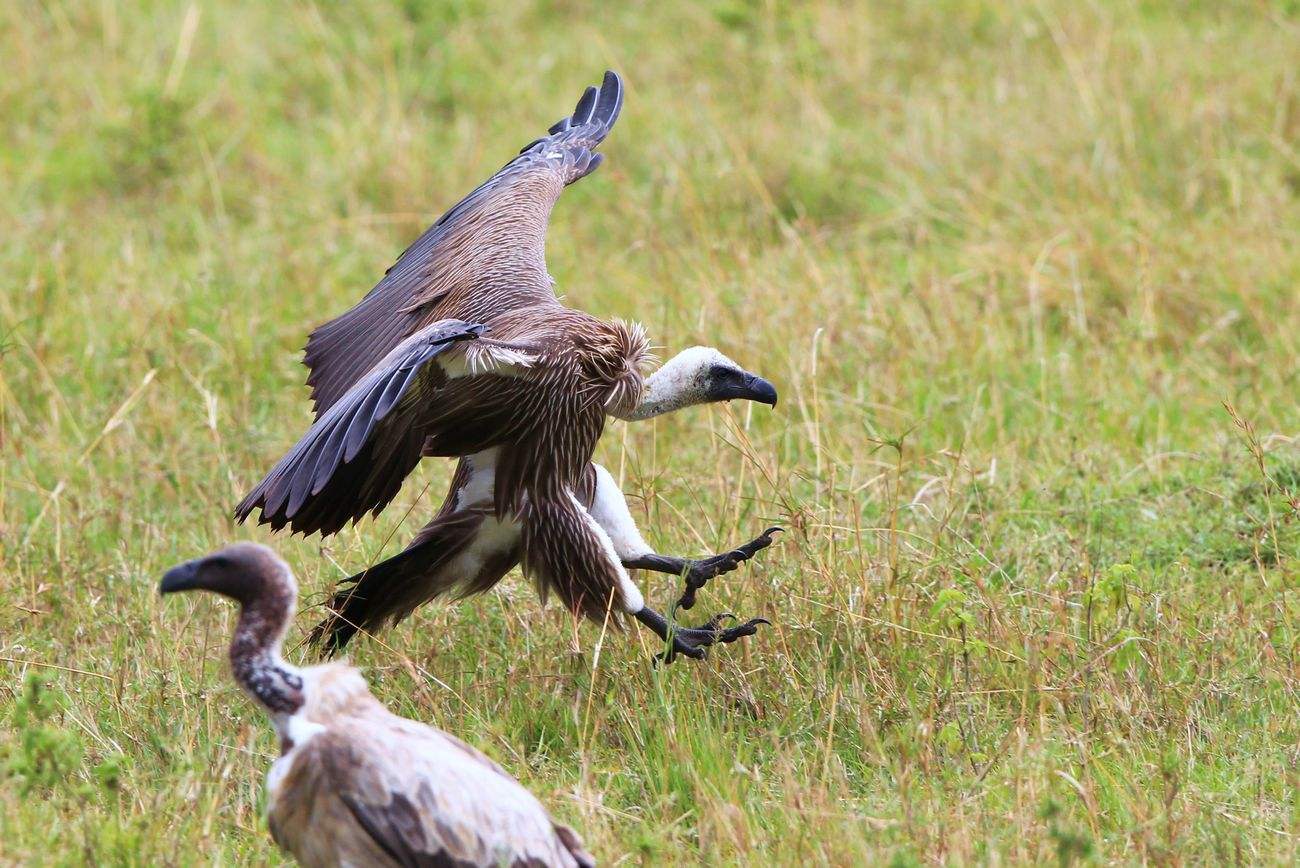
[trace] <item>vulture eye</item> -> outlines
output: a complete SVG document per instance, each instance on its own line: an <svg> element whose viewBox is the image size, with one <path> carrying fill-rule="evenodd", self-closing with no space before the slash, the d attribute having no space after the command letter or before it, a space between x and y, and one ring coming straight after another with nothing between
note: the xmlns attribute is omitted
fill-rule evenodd
<svg viewBox="0 0 1300 868"><path fill-rule="evenodd" d="M720 365L712 365L708 370L708 377L711 382L715 384L724 384L730 382L739 382L742 372L736 369Z"/></svg>

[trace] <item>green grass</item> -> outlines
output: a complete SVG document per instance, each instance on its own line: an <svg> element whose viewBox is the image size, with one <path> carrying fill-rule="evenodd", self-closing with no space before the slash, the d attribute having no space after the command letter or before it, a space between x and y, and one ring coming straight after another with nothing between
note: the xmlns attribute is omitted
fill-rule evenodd
<svg viewBox="0 0 1300 868"><path fill-rule="evenodd" d="M606 634L539 603L517 575L481 600L430 608L354 653L380 697L400 713L441 725L491 753L582 833L603 862L740 864L1289 862L1300 856L1300 411L1300 10L1295 3L851 3L539 4L474 3L457 12L413 2L335 5L48 2L0 9L0 353L0 720L0 863L229 864L278 860L261 819L261 781L275 748L267 724L228 681L223 652L233 613L212 599L159 600L154 583L167 565L261 531L231 526L230 507L308 424L299 350L310 327L356 301L422 228L552 121L608 66L625 73L629 99L600 172L565 193L551 225L549 264L569 302L600 315L639 318L666 351L708 342L779 384L780 407L720 406L608 431L599 455L620 476L651 541L667 553L708 553L777 522L789 531L751 567L710 585L698 610L767 615L776 626L704 663L653 669L645 631ZM447 466L427 466L382 517L327 541L271 539L297 569L305 597L295 643L334 581L403 544L440 497ZM676 583L646 576L648 597L666 604Z"/></svg>

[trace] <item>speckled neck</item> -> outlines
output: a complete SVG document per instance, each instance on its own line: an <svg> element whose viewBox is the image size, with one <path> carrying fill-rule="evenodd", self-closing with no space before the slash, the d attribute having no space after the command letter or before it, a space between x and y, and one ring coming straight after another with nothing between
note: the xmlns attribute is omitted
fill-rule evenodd
<svg viewBox="0 0 1300 868"><path fill-rule="evenodd" d="M265 709L273 718L295 714L304 704L303 679L298 670L284 661L281 655L282 640L293 611L293 594L274 593L269 587L265 593L243 605L229 652L233 677L245 692Z"/></svg>

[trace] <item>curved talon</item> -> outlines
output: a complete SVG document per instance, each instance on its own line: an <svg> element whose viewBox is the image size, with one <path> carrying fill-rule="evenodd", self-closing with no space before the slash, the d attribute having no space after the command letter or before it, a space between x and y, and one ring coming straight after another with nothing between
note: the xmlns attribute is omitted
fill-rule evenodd
<svg viewBox="0 0 1300 868"><path fill-rule="evenodd" d="M727 619L738 621L738 617L731 613L719 613L697 627L677 627L672 632L671 648L657 655L655 660L670 664L679 654L695 659L705 659L708 654L708 648L716 643L728 644L757 633L759 625L771 625L770 621L761 617L757 617L732 627L721 629L722 622Z"/></svg>
<svg viewBox="0 0 1300 868"><path fill-rule="evenodd" d="M707 659L707 648L680 644L674 641L673 647L655 655L652 659L657 663L671 664L679 654L695 659Z"/></svg>
<svg viewBox="0 0 1300 868"><path fill-rule="evenodd" d="M758 625L763 624L771 626L771 622L764 618L759 617L751 619L735 627L730 628L722 632L717 641L725 643L733 642L743 637L756 634Z"/></svg>
<svg viewBox="0 0 1300 868"><path fill-rule="evenodd" d="M676 604L675 609L690 610L695 605L697 592L711 579L719 575L735 570L741 563L750 559L759 551L769 546L773 540L773 535L784 530L779 526L772 526L763 531L758 537L730 551L707 558L694 561L685 575L686 588Z"/></svg>
<svg viewBox="0 0 1300 868"><path fill-rule="evenodd" d="M720 632L720 628L724 620L729 619L734 622L740 620L732 613L726 612L717 614L699 626L692 629L701 630L706 630L716 632Z"/></svg>

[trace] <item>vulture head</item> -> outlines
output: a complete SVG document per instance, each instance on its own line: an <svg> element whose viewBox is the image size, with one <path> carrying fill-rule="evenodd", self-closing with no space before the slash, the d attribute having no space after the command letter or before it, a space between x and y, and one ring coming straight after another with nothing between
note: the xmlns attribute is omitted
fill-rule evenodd
<svg viewBox="0 0 1300 868"><path fill-rule="evenodd" d="M162 594L194 590L205 590L225 596L240 604L240 616L229 651L233 676L242 688L270 713L280 730L285 719L301 708L305 700L301 675L282 660L280 652L282 640L295 608L297 587L288 565L268 547L242 542L174 567L164 574L159 589Z"/></svg>
<svg viewBox="0 0 1300 868"><path fill-rule="evenodd" d="M712 347L697 346L684 350L665 363L647 379L641 403L630 413L621 417L630 420L641 420L694 405L734 400L749 400L773 406L777 403L777 390L768 380L747 371L738 364Z"/></svg>
<svg viewBox="0 0 1300 868"><path fill-rule="evenodd" d="M170 569L164 574L159 589L162 594L194 590L205 590L223 595L247 607L272 599L293 601L296 597L296 583L286 563L268 547L241 541L209 555L188 561Z"/></svg>

